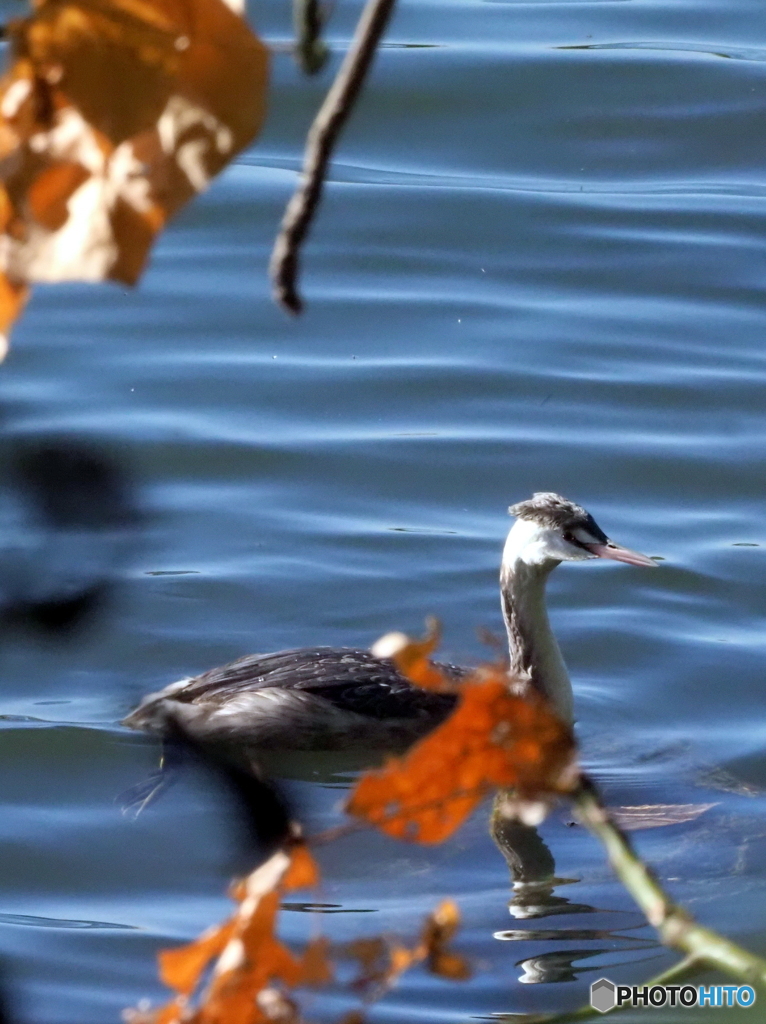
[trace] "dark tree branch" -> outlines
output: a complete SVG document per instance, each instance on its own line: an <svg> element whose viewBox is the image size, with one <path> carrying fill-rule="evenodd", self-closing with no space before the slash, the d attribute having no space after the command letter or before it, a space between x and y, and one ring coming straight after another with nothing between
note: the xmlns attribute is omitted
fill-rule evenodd
<svg viewBox="0 0 766 1024"><path fill-rule="evenodd" d="M380 39L392 12L396 0L368 0L358 24L353 40L333 83L309 131L299 186L287 206L271 257L270 270L274 297L288 312L300 313L303 305L297 286L300 247L306 236L321 196L325 176L334 147L360 93Z"/></svg>
<svg viewBox="0 0 766 1024"><path fill-rule="evenodd" d="M312 75L320 71L329 57L329 50L320 37L324 19L321 12L319 0L293 0L293 16L296 41L294 52L296 61L303 72Z"/></svg>

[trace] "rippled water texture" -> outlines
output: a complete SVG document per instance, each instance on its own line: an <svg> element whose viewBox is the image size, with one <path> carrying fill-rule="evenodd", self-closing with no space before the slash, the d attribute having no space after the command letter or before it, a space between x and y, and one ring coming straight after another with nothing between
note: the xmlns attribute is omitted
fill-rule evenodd
<svg viewBox="0 0 766 1024"><path fill-rule="evenodd" d="M230 831L221 797L185 782L135 822L122 818L114 798L150 770L158 751L115 724L143 691L250 651L320 643L366 645L391 627L417 631L429 611L443 618L450 657L480 658L477 626L500 630L496 575L510 502L553 488L583 503L615 540L664 559L656 573L614 564L562 566L550 582L552 617L573 676L583 756L615 804L714 803L694 821L635 833L639 848L699 918L756 950L765 951L766 443L766 17L761 0L481 2L402 0L366 95L346 135L305 259L306 315L292 322L270 303L265 268L276 224L295 180L304 132L330 76L304 82L285 53L276 55L270 117L263 137L166 234L138 291L74 286L38 289L0 375L6 441L55 433L93 440L123 458L136 477L149 526L110 606L84 635L67 643L4 635L0 729L0 951L25 1021L105 1024L142 997L161 998L153 957L159 947L190 938L225 913L224 884L231 870ZM466 918L459 946L481 966L473 982L453 987L414 971L373 1013L374 1020L447 1020L577 1005L599 975L632 984L673 963L605 866L601 851L561 809L540 829L564 883L545 893L511 893L508 869L489 837L483 812L443 848L422 851L364 834L322 850L325 885L316 898L338 912L320 919L335 938L386 929L409 935L441 895L456 897ZM312 824L331 821L344 783L327 775L293 785ZM287 42L290 14L282 0L251 5L251 18L271 43ZM331 27L336 67L359 8L344 1L334 6ZM313 919L295 909L284 914L288 936L305 935ZM713 1011L683 1012L662 1020L717 1020Z"/></svg>

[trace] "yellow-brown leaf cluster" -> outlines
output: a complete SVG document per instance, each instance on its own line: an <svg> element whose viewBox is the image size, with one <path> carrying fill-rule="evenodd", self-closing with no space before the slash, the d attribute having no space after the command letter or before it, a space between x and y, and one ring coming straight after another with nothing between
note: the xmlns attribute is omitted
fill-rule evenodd
<svg viewBox="0 0 766 1024"><path fill-rule="evenodd" d="M328 939L321 937L309 942L300 957L292 952L276 937L276 923L282 895L289 890L318 884L320 872L305 845L297 844L290 853L279 851L232 890L240 906L228 921L206 931L193 943L158 954L160 979L177 994L170 1002L152 1011L130 1010L123 1015L128 1024L270 1024L303 1024L300 1007L290 991L298 986L326 986L335 976ZM339 950L339 957L356 961L359 969L349 988L369 1002L381 997L405 971L422 962L432 974L454 981L466 980L471 973L468 963L447 948L460 924L459 910L452 901L445 901L426 919L417 944L411 948L386 935L355 940ZM362 1024L362 1014L353 1010L338 1024ZM197 1001L192 997L201 988Z"/></svg>
<svg viewBox="0 0 766 1024"><path fill-rule="evenodd" d="M452 900L445 900L426 919L418 942L411 949L392 937L377 936L358 939L346 945L343 954L359 963L359 973L351 983L351 987L368 1001L377 999L395 984L403 973L417 964L424 963L430 973L450 981L464 981L471 977L471 968L466 960L448 949L449 944L460 926L460 914L457 905Z"/></svg>
<svg viewBox="0 0 766 1024"><path fill-rule="evenodd" d="M268 61L266 49L224 0L40 0L32 17L11 24L11 67L0 83L0 332L5 333L24 304L29 283L46 281L115 279L131 284L139 277L155 234L184 203L199 192L258 132L264 117Z"/></svg>
<svg viewBox="0 0 766 1024"><path fill-rule="evenodd" d="M301 956L296 956L276 937L275 926L282 896L287 891L315 885L319 878L316 863L304 845L298 843L288 854L281 849L234 889L239 905L233 916L224 924L208 930L191 944L159 953L160 979L178 994L171 1002L147 1015L135 1010L129 1017L136 1024L142 1021L153 1024L264 1024L268 1021L297 1019L297 1008L286 992L299 985L324 985L332 979L332 966L328 956L328 943L322 938L309 943ZM212 972L196 1006L191 998L203 982L212 963Z"/></svg>

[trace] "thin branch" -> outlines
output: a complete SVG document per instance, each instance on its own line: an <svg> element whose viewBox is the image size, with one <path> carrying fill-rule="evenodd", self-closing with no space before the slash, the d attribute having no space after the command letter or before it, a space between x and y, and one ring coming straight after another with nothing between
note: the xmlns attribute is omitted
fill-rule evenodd
<svg viewBox="0 0 766 1024"><path fill-rule="evenodd" d="M321 831L305 838L308 845L324 845L364 829L378 829L383 830L385 825L394 821L403 816L408 819L422 814L428 810L444 810L445 800L441 797L436 797L413 807L409 807L404 812L397 808L373 820L361 817ZM457 790L450 794L449 800L454 800L466 798L480 800L487 796L492 789L484 783L472 788Z"/></svg>
<svg viewBox="0 0 766 1024"><path fill-rule="evenodd" d="M370 827L369 823L359 820L353 820L343 824L325 829L320 832L312 834L306 837L306 843L310 846L322 846L356 833Z"/></svg>
<svg viewBox="0 0 766 1024"><path fill-rule="evenodd" d="M698 924L687 911L674 902L664 890L654 872L639 858L626 834L620 829L605 806L595 785L587 776L582 775L577 789L573 795L574 809L581 822L603 843L613 870L641 908L650 924L656 928L664 945L684 952L696 962L732 975L766 992L766 961L714 932Z"/></svg>
<svg viewBox="0 0 766 1024"><path fill-rule="evenodd" d="M352 42L333 83L309 131L299 186L287 206L271 257L270 268L274 298L287 310L296 314L300 312L303 304L297 289L300 247L306 236L321 196L326 171L336 142L353 108L373 59L379 41L392 12L396 0L368 0L360 19Z"/></svg>
<svg viewBox="0 0 766 1024"><path fill-rule="evenodd" d="M296 42L294 53L296 61L305 74L313 75L320 71L329 57L329 50L320 37L324 21L320 8L319 0L293 0L293 17Z"/></svg>

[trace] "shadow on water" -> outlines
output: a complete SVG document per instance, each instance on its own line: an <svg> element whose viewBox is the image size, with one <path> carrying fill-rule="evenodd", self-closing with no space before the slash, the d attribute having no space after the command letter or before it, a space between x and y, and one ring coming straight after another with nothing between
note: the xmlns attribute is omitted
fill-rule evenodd
<svg viewBox="0 0 766 1024"><path fill-rule="evenodd" d="M115 456L95 446L70 439L57 438L7 442L0 459L0 517L4 540L0 553L0 625L6 629L28 629L40 636L62 637L87 624L110 599L119 574L135 554L143 521L128 470Z"/></svg>

